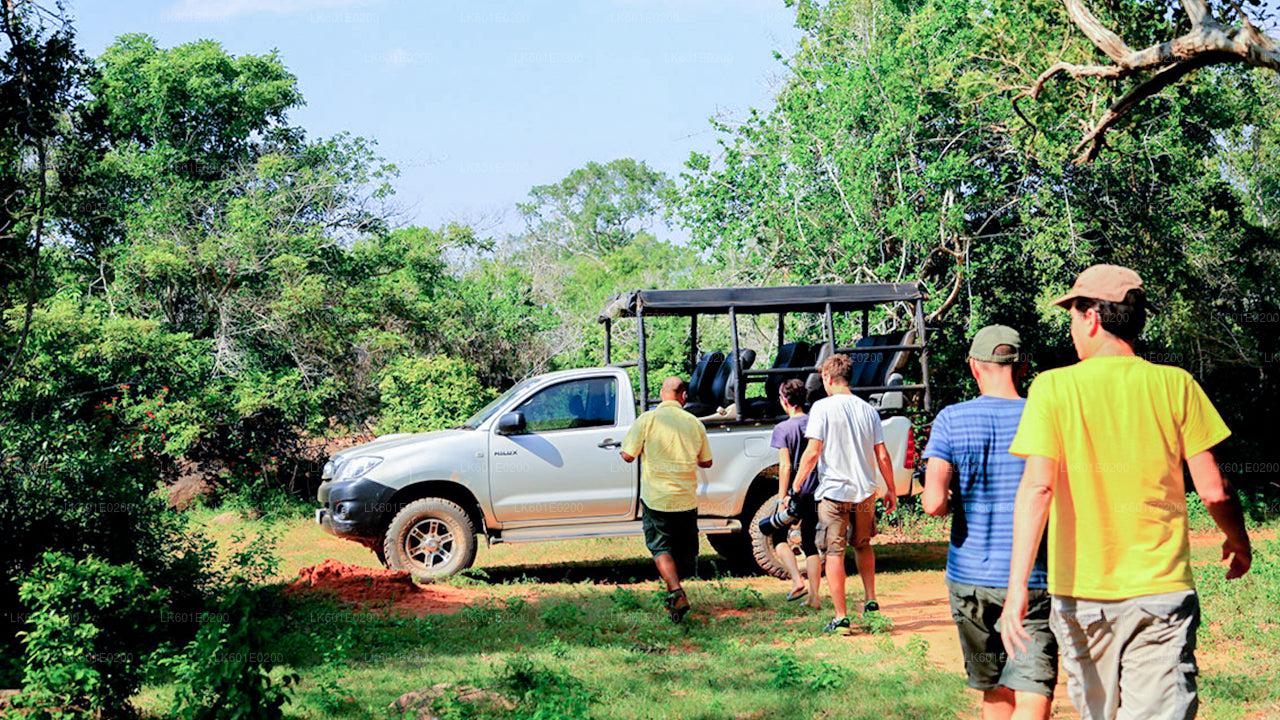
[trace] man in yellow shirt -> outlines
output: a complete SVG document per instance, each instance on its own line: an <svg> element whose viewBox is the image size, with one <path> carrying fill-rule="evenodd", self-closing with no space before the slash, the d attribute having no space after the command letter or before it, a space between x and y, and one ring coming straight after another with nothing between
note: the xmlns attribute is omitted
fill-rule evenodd
<svg viewBox="0 0 1280 720"><path fill-rule="evenodd" d="M621 449L621 457L629 463L642 456L640 497L645 542L668 589L667 605L672 621L680 622L691 606L681 584L681 577L692 573L698 549L697 510L697 468L711 468L712 458L704 426L695 416L683 410L687 395L688 383L677 377L667 377L662 386L659 405L640 416L624 438Z"/></svg>
<svg viewBox="0 0 1280 720"><path fill-rule="evenodd" d="M1148 306L1141 278L1129 268L1096 264L1080 274L1070 292L1052 303L1069 310L1071 335L1080 363L1040 374L1034 381L1010 453L1027 459L1016 500L1011 570L1002 623L1003 642L1011 654L1023 653L1028 635L1022 625L1027 606L1027 581L1046 522L1049 534L1049 591L1052 596L1051 625L1060 646L1071 699L1084 720L1127 718L1194 718L1198 705L1194 651L1200 609L1192 578L1182 464L1185 458L1197 493L1226 537L1222 558L1231 558L1227 578L1243 576L1251 565L1251 548L1240 508L1216 466L1212 451L1230 432L1196 381L1183 369L1150 363L1136 356L1133 347L1144 325Z"/></svg>

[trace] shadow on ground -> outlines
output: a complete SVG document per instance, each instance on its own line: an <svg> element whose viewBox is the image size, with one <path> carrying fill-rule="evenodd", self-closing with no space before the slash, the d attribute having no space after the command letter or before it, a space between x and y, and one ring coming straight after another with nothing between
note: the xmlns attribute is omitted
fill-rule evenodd
<svg viewBox="0 0 1280 720"><path fill-rule="evenodd" d="M512 565L478 568L465 573L480 581L490 584L521 582L554 583L628 584L655 581L660 579L652 560L639 558L617 559L598 559L541 565ZM759 575L759 570L734 565L716 555L704 555L698 558L697 576L702 579L733 577L751 577Z"/></svg>
<svg viewBox="0 0 1280 720"><path fill-rule="evenodd" d="M498 584L523 582L554 583L628 584L658 580L659 576L652 562L644 558L603 558L542 565L501 565L474 569L465 574L487 584ZM876 546L876 574L888 574L899 572L941 570L945 568L948 544L944 542L896 543ZM702 579L761 577L761 572L755 567L732 563L717 555L705 554L698 559L698 577ZM857 572L851 551L845 562L850 575Z"/></svg>

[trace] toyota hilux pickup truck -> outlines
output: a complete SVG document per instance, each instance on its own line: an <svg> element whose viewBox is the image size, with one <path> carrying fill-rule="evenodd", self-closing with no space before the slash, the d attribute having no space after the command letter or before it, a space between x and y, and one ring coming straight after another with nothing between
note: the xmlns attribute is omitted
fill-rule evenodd
<svg viewBox="0 0 1280 720"><path fill-rule="evenodd" d="M689 317L689 389L686 409L703 419L715 464L698 472L698 525L715 550L735 562L753 562L770 574L783 572L774 550L758 530L758 521L776 509L778 452L769 446L773 427L786 418L777 403L778 387L787 377L806 379L813 399L823 391L817 365L833 352L848 353L855 362L853 390L881 410L885 444L893 463L896 494L911 495L915 451L909 405L929 407L922 287L917 283L688 290L639 290L612 297L599 318L605 329L605 365L539 374L514 385L457 428L432 432L388 435L335 454L324 467L316 521L325 531L369 546L384 564L422 579L449 577L473 564L481 536L490 544L641 535L638 464L624 463L618 448L634 420L657 402L638 388L649 388L645 318ZM752 368L760 352L740 345L738 317L777 314L777 341L770 368ZM699 349L698 317L728 315L728 353ZM868 312L882 304L894 304L912 322L905 331L870 334ZM624 319L636 321L636 359L613 363L613 324ZM809 313L809 331L819 327L817 341L787 340L784 317ZM847 347L837 342L836 316L848 330L858 328L848 315L862 313L861 336ZM919 357L918 382L906 383L910 354Z"/></svg>

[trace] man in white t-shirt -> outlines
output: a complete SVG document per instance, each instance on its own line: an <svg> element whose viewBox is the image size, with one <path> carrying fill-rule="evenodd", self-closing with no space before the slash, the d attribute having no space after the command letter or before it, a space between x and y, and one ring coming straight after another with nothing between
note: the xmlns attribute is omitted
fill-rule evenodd
<svg viewBox="0 0 1280 720"><path fill-rule="evenodd" d="M819 368L828 396L814 403L805 435L810 440L795 476L803 479L817 466L820 481L815 492L829 589L833 599L835 617L824 629L829 632L850 628L847 616L845 554L850 523L854 526L853 544L858 570L864 585L864 613L879 611L874 582L874 553L870 541L875 532L874 523L876 484L874 473L877 465L887 484L884 504L886 513L894 512L897 503L893 485L892 462L883 441L883 432L878 412L849 389L853 363L847 355L835 354L825 360Z"/></svg>

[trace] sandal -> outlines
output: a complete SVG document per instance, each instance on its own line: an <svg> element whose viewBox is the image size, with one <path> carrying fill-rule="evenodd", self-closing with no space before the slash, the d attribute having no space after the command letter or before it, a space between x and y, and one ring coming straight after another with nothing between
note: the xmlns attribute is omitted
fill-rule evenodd
<svg viewBox="0 0 1280 720"><path fill-rule="evenodd" d="M786 600L789 602L797 601L805 597L808 593L807 588L801 588L799 589L794 589L786 596Z"/></svg>
<svg viewBox="0 0 1280 720"><path fill-rule="evenodd" d="M681 587L680 589L669 591L667 595L666 603L672 623L680 623L691 608L691 604L684 591Z"/></svg>

